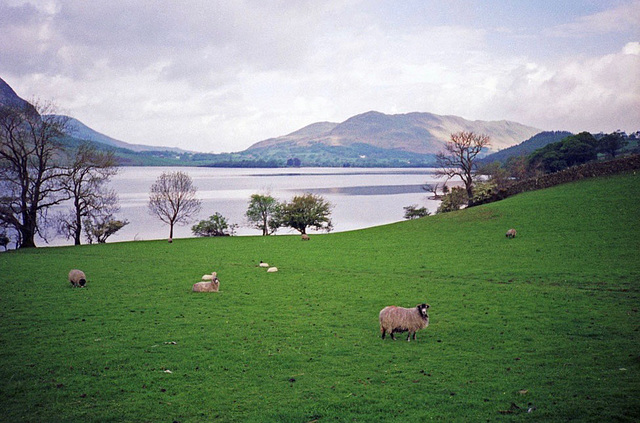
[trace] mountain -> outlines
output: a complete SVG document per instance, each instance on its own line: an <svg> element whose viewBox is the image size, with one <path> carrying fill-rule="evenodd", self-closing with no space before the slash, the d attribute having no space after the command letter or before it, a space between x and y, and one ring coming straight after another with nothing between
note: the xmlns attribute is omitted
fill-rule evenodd
<svg viewBox="0 0 640 423"><path fill-rule="evenodd" d="M123 148L134 152L157 151L169 151L183 153L187 151L177 148L132 144L117 140L100 133L90 128L78 120L74 118L66 116L60 116L67 120L67 134L71 137L80 140L86 140L105 144L114 147ZM0 106L14 107L21 108L27 107L35 110L35 108L27 101L18 96L12 88L0 77Z"/></svg>
<svg viewBox="0 0 640 423"><path fill-rule="evenodd" d="M328 147L352 147L358 145L367 145L380 149L424 155L432 155L438 153L445 142L449 140L450 134L461 131L469 131L485 134L491 137L491 152L509 147L540 132L542 130L509 121L471 121L455 116L442 116L429 113L415 113L389 115L374 111L354 116L341 123L322 122L313 124L287 135L258 142L247 149L246 152L269 148L298 148L322 145Z"/></svg>
<svg viewBox="0 0 640 423"><path fill-rule="evenodd" d="M489 155L480 160L483 162L490 163L495 161L504 162L511 157L527 155L538 149L543 147L551 143L557 142L573 134L567 131L544 131L518 144Z"/></svg>
<svg viewBox="0 0 640 423"><path fill-rule="evenodd" d="M12 107L23 108L28 107L33 109L32 105L23 99L19 97L11 87L0 77L0 106Z"/></svg>
<svg viewBox="0 0 640 423"><path fill-rule="evenodd" d="M170 151L182 153L186 152L186 150L173 147L165 147L136 144L132 144L115 139L94 130L87 126L77 119L67 116L60 116L67 119L67 133L71 136L82 140L86 140L100 143L115 147L127 149L135 152L152 151Z"/></svg>

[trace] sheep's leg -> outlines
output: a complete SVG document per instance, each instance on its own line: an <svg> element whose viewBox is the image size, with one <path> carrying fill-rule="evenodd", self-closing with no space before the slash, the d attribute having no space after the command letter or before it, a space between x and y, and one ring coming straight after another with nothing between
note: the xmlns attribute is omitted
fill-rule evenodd
<svg viewBox="0 0 640 423"><path fill-rule="evenodd" d="M386 334L386 330L382 328L381 329L381 338L384 339L385 339Z"/></svg>

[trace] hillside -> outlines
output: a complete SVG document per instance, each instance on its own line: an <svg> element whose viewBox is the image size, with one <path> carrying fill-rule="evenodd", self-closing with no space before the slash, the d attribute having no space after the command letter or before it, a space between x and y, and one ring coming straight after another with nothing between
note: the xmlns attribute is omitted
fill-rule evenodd
<svg viewBox="0 0 640 423"><path fill-rule="evenodd" d="M512 146L491 154L481 159L482 162L490 163L496 161L504 163L511 157L524 156L528 155L534 151L552 143L557 142L573 134L567 131L545 131L540 133L539 133L521 143Z"/></svg>
<svg viewBox="0 0 640 423"><path fill-rule="evenodd" d="M449 140L450 134L461 131L470 131L489 135L492 141L491 150L497 150L511 146L540 132L538 129L508 121L469 121L457 116L441 116L429 113L414 113L391 115L372 111L352 117L341 123L320 123L311 125L287 135L262 141L251 146L247 151L269 148L292 147L307 147L315 145L348 147L365 144L378 148L424 155L432 155L441 151L442 145Z"/></svg>
<svg viewBox="0 0 640 423"><path fill-rule="evenodd" d="M3 343L0 398L5 421L234 421L265 422L290 421L640 421L639 311L640 251L640 173L585 180L512 197L503 201L466 210L358 231L313 236L310 242L301 242L298 236L246 237L140 242L37 249L0 254L0 331ZM412 341L379 339L378 311L389 304L411 307L423 302L430 303L430 325ZM214 269L221 281L220 293L199 295L190 292L192 284ZM89 278L87 289L72 289L65 278L70 268L81 267ZM268 274L256 266L260 259L278 267L280 272ZM518 229L518 236L510 241L503 235L510 226Z"/></svg>
<svg viewBox="0 0 640 423"><path fill-rule="evenodd" d="M78 139L91 141L136 152L151 151L169 151L181 153L185 153L187 151L182 149L173 147L166 147L127 143L113 138L96 131L87 126L80 121L72 117L66 116L61 116L67 120L67 132L70 136Z"/></svg>

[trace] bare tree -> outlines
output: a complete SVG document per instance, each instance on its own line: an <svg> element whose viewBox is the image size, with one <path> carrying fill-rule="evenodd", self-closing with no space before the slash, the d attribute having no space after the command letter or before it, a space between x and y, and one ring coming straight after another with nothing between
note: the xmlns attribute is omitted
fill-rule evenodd
<svg viewBox="0 0 640 423"><path fill-rule="evenodd" d="M490 145L490 137L482 134L478 135L472 132L461 132L451 134L451 139L445 145L445 151L436 155L437 166L441 168L435 172L437 176L444 176L448 178L459 176L464 183L468 198L471 199L473 194L473 186L476 170L476 158L482 149Z"/></svg>
<svg viewBox="0 0 640 423"><path fill-rule="evenodd" d="M64 186L72 201L72 207L69 213L58 215L58 232L68 238L74 238L74 245L80 245L81 239L83 222L92 215L100 216L103 209L117 207L118 200L116 192L106 188L105 184L118 172L116 159L113 152L100 152L92 144L84 143L79 146L69 162L68 172L64 180Z"/></svg>
<svg viewBox="0 0 640 423"><path fill-rule="evenodd" d="M437 193L439 190L443 192L442 190L446 185L446 181L442 183L442 185L439 183L428 183L426 184L421 187L424 191L430 192L434 195L428 198L434 200L437 200L441 199L441 195Z"/></svg>
<svg viewBox="0 0 640 423"><path fill-rule="evenodd" d="M197 189L193 184L191 177L185 173L178 171L176 172L165 172L160 175L151 187L149 203L148 205L150 214L154 215L160 219L161 221L170 225L169 239L173 238L174 224L187 224L201 209L201 201L195 197Z"/></svg>
<svg viewBox="0 0 640 423"><path fill-rule="evenodd" d="M64 170L60 164L62 148L59 139L63 135L68 119L51 113L56 109L51 103L35 102L33 106L27 103L19 106L0 106L0 191L2 197L0 201L0 221L16 231L19 248L35 247L35 234L42 234L39 223L45 218L49 208L69 198L61 183Z"/></svg>

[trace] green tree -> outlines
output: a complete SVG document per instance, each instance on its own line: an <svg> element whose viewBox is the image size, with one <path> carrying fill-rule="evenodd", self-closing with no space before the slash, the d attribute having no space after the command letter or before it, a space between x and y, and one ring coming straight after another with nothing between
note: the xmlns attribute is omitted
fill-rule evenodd
<svg viewBox="0 0 640 423"><path fill-rule="evenodd" d="M407 206L403 208L405 212L404 214L404 218L410 220L428 216L430 215L430 212L424 207L418 207L418 205L410 205L412 206Z"/></svg>
<svg viewBox="0 0 640 423"><path fill-rule="evenodd" d="M251 197L248 208L245 214L249 222L253 227L262 231L262 235L265 236L272 234L277 230L277 224L274 218L277 214L280 205L276 199L268 195L252 194Z"/></svg>
<svg viewBox="0 0 640 423"><path fill-rule="evenodd" d="M487 177L485 182L489 182L497 188L503 188L507 186L509 182L509 175L507 169L498 161L494 161L494 162L482 165L478 169L478 174Z"/></svg>
<svg viewBox="0 0 640 423"><path fill-rule="evenodd" d="M323 230L330 231L333 227L330 217L331 213L332 205L322 197L308 192L307 194L296 196L289 202L284 203L279 209L275 220L279 226L292 228L298 231L302 234L306 234L307 228L311 227L317 230Z"/></svg>
<svg viewBox="0 0 640 423"><path fill-rule="evenodd" d="M609 155L614 159L619 149L625 146L627 143L623 136L621 132L615 132L606 135L598 141L597 150L599 152Z"/></svg>
<svg viewBox="0 0 640 423"><path fill-rule="evenodd" d="M443 196L443 199L436 213L442 213L454 211L459 210L462 206L467 204L469 200L468 198L466 189L462 187L453 187L447 194Z"/></svg>
<svg viewBox="0 0 640 423"><path fill-rule="evenodd" d="M116 220L110 215L99 216L94 214L85 219L83 229L90 245L95 241L98 243L106 243L106 241L109 237L117 232L129 223L127 220Z"/></svg>
<svg viewBox="0 0 640 423"><path fill-rule="evenodd" d="M225 217L217 212L206 220L202 220L191 228L194 235L202 237L207 237L228 236L232 235L235 225L230 225Z"/></svg>

